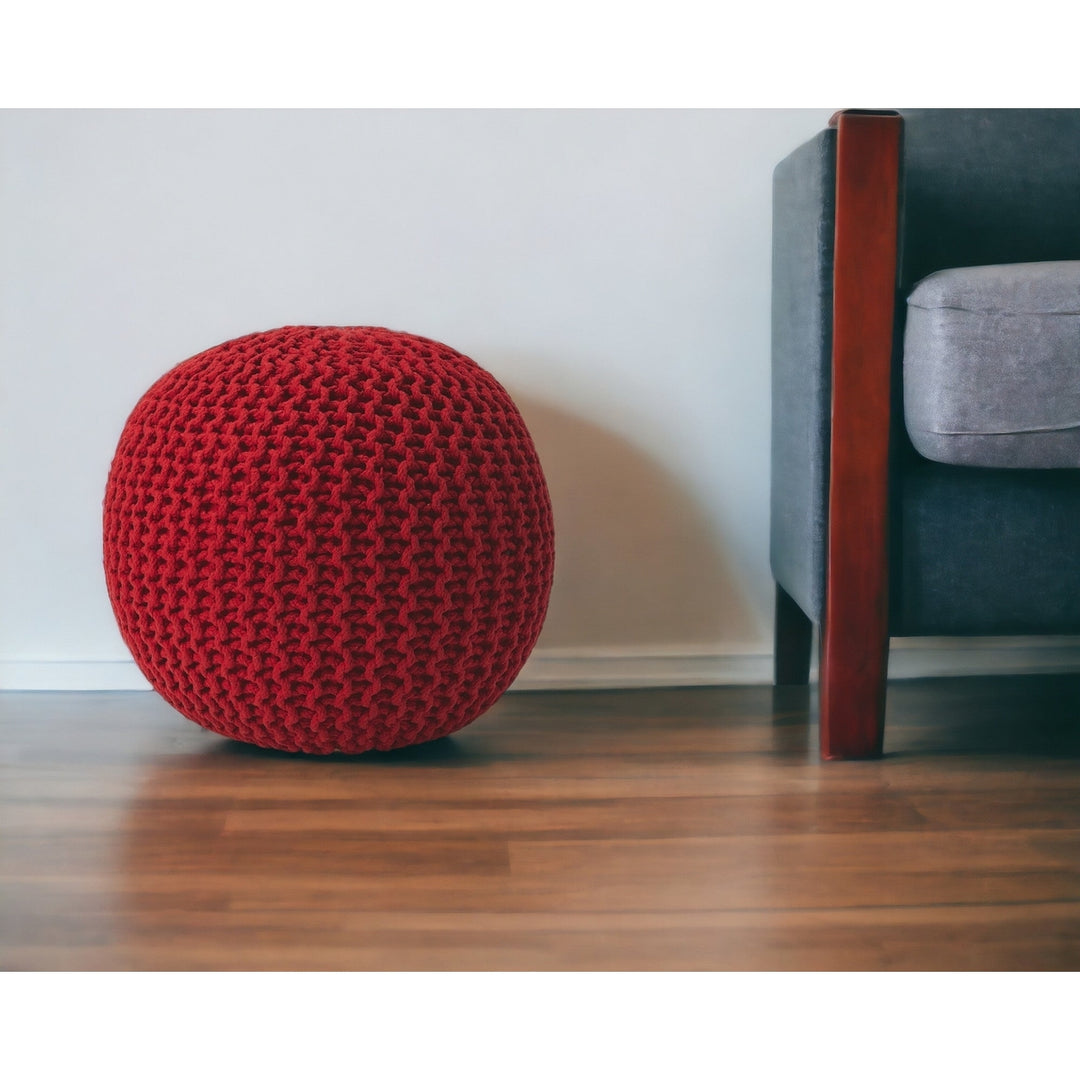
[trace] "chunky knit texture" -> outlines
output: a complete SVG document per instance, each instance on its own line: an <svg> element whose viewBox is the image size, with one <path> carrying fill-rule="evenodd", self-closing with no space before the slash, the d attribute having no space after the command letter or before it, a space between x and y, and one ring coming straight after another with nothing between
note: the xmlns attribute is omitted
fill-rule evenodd
<svg viewBox="0 0 1080 1080"><path fill-rule="evenodd" d="M133 409L115 453L104 502L104 558L110 598L123 636L142 672L163 697L186 717L220 734L264 747L320 754L390 749L443 737L469 723L496 702L522 667L541 629L553 577L553 526L548 492L533 443L511 397L487 371L447 346L415 336L370 327L288 327L232 340L181 363L156 382Z"/></svg>

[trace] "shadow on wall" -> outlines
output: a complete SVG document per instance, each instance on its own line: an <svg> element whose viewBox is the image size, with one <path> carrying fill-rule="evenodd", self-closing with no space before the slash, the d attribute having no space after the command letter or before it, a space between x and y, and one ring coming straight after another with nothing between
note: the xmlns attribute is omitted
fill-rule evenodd
<svg viewBox="0 0 1080 1080"><path fill-rule="evenodd" d="M722 641L743 643L756 640L761 631L728 565L713 528L692 496L682 488L677 478L622 437L545 402L511 391L535 442L551 493L556 529L555 580L547 619L537 647L553 649L712 645Z"/></svg>

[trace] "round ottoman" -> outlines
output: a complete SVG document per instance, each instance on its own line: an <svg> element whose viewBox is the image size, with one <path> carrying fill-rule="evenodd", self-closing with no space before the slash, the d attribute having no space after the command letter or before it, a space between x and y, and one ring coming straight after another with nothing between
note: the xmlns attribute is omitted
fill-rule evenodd
<svg viewBox="0 0 1080 1080"><path fill-rule="evenodd" d="M263 747L319 754L386 750L436 739L462 728L490 707L519 673L541 630L553 574L553 527L549 497L535 448L520 414L499 382L470 359L437 342L380 328L292 326L238 338L186 360L159 379L137 404L120 437L104 499L104 561L108 590L121 633L147 680L180 713L214 732Z"/></svg>

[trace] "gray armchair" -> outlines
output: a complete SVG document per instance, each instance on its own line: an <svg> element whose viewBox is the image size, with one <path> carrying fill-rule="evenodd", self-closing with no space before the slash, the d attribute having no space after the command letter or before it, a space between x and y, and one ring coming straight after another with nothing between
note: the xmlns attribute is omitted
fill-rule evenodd
<svg viewBox="0 0 1080 1080"><path fill-rule="evenodd" d="M772 508L771 561L777 588L776 682L806 683L813 623L821 630L821 745L824 758L872 757L881 754L889 638L894 636L1080 633L1080 110L931 110L896 113L849 111L779 164L774 175Z"/></svg>

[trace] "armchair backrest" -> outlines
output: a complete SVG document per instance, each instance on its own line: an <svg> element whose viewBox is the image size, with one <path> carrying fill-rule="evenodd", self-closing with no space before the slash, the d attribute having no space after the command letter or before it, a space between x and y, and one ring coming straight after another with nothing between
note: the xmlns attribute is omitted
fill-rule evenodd
<svg viewBox="0 0 1080 1080"><path fill-rule="evenodd" d="M899 293L905 298L918 280L933 272L948 267L1080 258L1080 109L949 109L945 110L903 110Z"/></svg>

